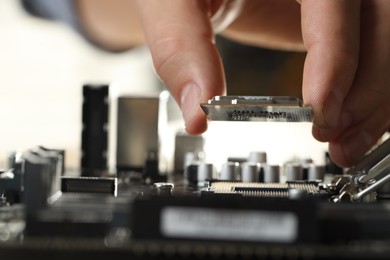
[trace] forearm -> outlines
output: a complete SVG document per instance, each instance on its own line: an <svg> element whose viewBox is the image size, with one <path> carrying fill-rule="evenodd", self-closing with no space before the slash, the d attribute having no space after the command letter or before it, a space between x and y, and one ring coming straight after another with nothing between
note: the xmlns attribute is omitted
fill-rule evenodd
<svg viewBox="0 0 390 260"><path fill-rule="evenodd" d="M241 14L222 34L227 37L243 43L269 48L278 49L304 51L301 30L300 6L296 1L290 0L246 0Z"/></svg>
<svg viewBox="0 0 390 260"><path fill-rule="evenodd" d="M143 43L144 39L140 23L134 5L134 1L122 0L106 1L108 0L75 0L80 22L83 29L90 39L103 48L115 51L121 51L126 50Z"/></svg>
<svg viewBox="0 0 390 260"><path fill-rule="evenodd" d="M239 18L228 27L222 34L227 37L248 44L277 49L296 50L304 50L302 40L300 22L300 5L294 1L290 0L255 0L257 1L249 0L245 3L242 13ZM89 38L97 44L107 49L116 50L125 50L143 43L144 39L138 15L135 9L134 1L130 0L117 0L113 1L99 0L75 0L81 25Z"/></svg>

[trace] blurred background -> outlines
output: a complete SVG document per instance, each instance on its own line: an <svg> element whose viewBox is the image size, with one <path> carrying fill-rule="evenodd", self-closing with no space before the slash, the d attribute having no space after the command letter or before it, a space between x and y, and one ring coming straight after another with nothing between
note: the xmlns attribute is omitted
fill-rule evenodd
<svg viewBox="0 0 390 260"><path fill-rule="evenodd" d="M23 8L20 2L15 0L0 0L0 154L0 168L4 166L7 155L12 151L25 149L40 145L67 150L66 163L67 167L78 167L80 160L82 87L86 83L110 84L110 103L115 104L116 97L125 94L158 93L163 87L154 74L149 53L145 47L135 48L125 52L117 53L108 52L90 44L76 31L64 24L31 16ZM224 60L229 95L288 95L301 97L301 87L304 53L279 52L241 45L219 37L216 41ZM280 163L295 156L310 157L321 164L326 146L312 139L310 124L257 123L249 125L212 122L206 134L206 152L210 161L223 160L228 152L233 156L245 154L252 150L261 150L270 151L269 157L272 163ZM172 140L176 132L182 130L183 123L176 105L171 101L169 110L172 129L162 140ZM110 154L114 149L115 131L110 131ZM111 118L115 117L115 112L111 111ZM110 155L112 165L114 155Z"/></svg>

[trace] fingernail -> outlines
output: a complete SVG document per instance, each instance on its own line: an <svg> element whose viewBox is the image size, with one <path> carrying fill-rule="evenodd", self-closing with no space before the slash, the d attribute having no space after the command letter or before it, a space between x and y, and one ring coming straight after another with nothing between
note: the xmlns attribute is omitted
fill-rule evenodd
<svg viewBox="0 0 390 260"><path fill-rule="evenodd" d="M368 133L367 131L363 130L356 135L352 135L345 140L344 140L343 144L343 148L345 155L348 159L351 164L355 164L358 160L362 158L367 151L371 148L373 139L372 138Z"/></svg>
<svg viewBox="0 0 390 260"><path fill-rule="evenodd" d="M187 126L192 119L200 103L200 89L196 84L192 83L185 85L182 91L181 96L180 106L182 110L183 116L186 126Z"/></svg>
<svg viewBox="0 0 390 260"><path fill-rule="evenodd" d="M336 89L334 89L329 95L325 102L323 110L323 113L326 124L330 127L336 127L339 120L339 117L341 112L343 100L343 96L340 90Z"/></svg>

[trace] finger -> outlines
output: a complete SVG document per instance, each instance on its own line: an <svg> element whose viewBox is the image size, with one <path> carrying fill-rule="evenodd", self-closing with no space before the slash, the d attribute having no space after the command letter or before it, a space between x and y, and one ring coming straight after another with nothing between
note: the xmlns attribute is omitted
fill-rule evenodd
<svg viewBox="0 0 390 260"><path fill-rule="evenodd" d="M194 134L199 134L207 128L205 113L201 110L199 103L205 102L213 96L224 94L225 90L225 84L222 66L219 55L213 42L213 32L210 23L209 5L206 1L158 0L138 0L137 4L154 64L157 73L167 86L182 110L187 132ZM213 11L216 6L212 5Z"/></svg>
<svg viewBox="0 0 390 260"><path fill-rule="evenodd" d="M349 112L343 109L341 113L337 122L337 127L333 128L324 129L320 128L315 125L313 125L312 130L312 135L318 140L322 142L327 142L332 140L336 138L344 132L346 128L347 128L351 126L352 120L352 114Z"/></svg>
<svg viewBox="0 0 390 260"><path fill-rule="evenodd" d="M390 40L390 30L387 25L388 14L390 13L390 3L382 1L368 1L362 3L361 28L361 42L359 67L352 87L344 103L343 113L343 117L349 117L350 125L344 129L342 128L328 131L326 130L321 130L321 135L326 139L332 141L332 156L338 161L351 164L356 162L389 128L390 124L389 112L390 100L390 76L388 72L390 65L390 51L388 47ZM367 140L373 140L368 143ZM337 141L333 141L336 137Z"/></svg>
<svg viewBox="0 0 390 260"><path fill-rule="evenodd" d="M365 120L378 110L383 104L387 102L390 94L390 75L388 71L390 64L390 52L389 48L390 38L390 28L385 24L388 24L388 16L390 12L390 3L387 1L364 1L362 5L361 45L359 67L357 71L353 87L345 100L344 109L350 113L352 117L352 124Z"/></svg>
<svg viewBox="0 0 390 260"><path fill-rule="evenodd" d="M354 79L355 73L357 67L359 50L359 27L360 1L356 0L349 0L345 1L333 0L322 1L314 0L302 0L301 6L302 22L302 33L305 47L307 50L307 56L305 62L303 80L303 95L305 102L313 107L314 115L314 124L319 128L323 129L335 127L338 123L344 99L347 94Z"/></svg>
<svg viewBox="0 0 390 260"><path fill-rule="evenodd" d="M334 162L341 166L348 167L357 163L365 154L377 141L382 136L384 132L390 129L390 120L389 116L390 110L390 103L388 103L367 119L349 129L336 139L331 141L329 144L329 152Z"/></svg>
<svg viewBox="0 0 390 260"><path fill-rule="evenodd" d="M313 133L319 141L328 141L335 138L343 132L347 127L355 125L369 117L388 101L390 93L390 75L387 70L390 66L390 52L388 46L390 39L390 29L385 25L387 22L386 14L390 12L390 3L376 1L362 2L361 33L360 59L354 82L345 100L342 113L339 119L338 127L331 129L320 129L316 127L313 128Z"/></svg>

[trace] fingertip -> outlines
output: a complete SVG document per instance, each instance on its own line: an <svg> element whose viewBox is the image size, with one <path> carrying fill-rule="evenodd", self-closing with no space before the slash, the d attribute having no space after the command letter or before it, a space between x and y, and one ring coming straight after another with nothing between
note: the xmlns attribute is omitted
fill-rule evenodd
<svg viewBox="0 0 390 260"><path fill-rule="evenodd" d="M325 142L327 141L324 137L323 135L323 131L315 125L313 125L312 130L312 134L315 139L321 142Z"/></svg>
<svg viewBox="0 0 390 260"><path fill-rule="evenodd" d="M199 107L200 108L196 110L191 120L186 121L185 124L185 128L188 134L189 133L191 135L199 135L203 133L207 130L207 120L206 116L201 108Z"/></svg>
<svg viewBox="0 0 390 260"><path fill-rule="evenodd" d="M335 127L331 128L323 128L319 127L315 124L313 124L312 130L312 134L315 139L322 142L326 142L334 140L340 136L351 124L352 122L352 118L351 114L347 111L343 111L339 117Z"/></svg>
<svg viewBox="0 0 390 260"><path fill-rule="evenodd" d="M361 129L361 131L353 133L347 136L338 139L329 143L329 152L331 156L335 163L339 165L344 167L348 167L353 165L360 161L363 157L373 145L373 139L367 131Z"/></svg>
<svg viewBox="0 0 390 260"><path fill-rule="evenodd" d="M341 167L349 167L355 162L351 162L349 158L345 153L343 146L341 143L334 142L330 142L329 145L329 153L331 158L334 163Z"/></svg>

